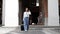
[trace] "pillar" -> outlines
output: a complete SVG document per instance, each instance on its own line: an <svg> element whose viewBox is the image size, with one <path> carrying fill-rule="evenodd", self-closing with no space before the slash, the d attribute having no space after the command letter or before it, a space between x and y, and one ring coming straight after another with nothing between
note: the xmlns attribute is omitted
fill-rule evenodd
<svg viewBox="0 0 60 34"><path fill-rule="evenodd" d="M10 27L14 27L18 26L19 21L18 17L19 7L18 0L2 0L4 1L3 8L4 8L3 11L3 17L2 15L3 19L2 17L2 23L4 23L4 26Z"/></svg>
<svg viewBox="0 0 60 34"><path fill-rule="evenodd" d="M58 4L58 0L48 0L48 26L59 26L59 9Z"/></svg>

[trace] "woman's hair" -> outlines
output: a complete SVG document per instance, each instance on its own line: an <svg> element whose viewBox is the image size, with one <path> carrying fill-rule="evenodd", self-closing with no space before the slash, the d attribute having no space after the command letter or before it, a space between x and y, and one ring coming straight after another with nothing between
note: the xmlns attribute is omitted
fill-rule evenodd
<svg viewBox="0 0 60 34"><path fill-rule="evenodd" d="M29 8L27 6L25 9L25 11L27 7L28 10L26 11L29 11Z"/></svg>

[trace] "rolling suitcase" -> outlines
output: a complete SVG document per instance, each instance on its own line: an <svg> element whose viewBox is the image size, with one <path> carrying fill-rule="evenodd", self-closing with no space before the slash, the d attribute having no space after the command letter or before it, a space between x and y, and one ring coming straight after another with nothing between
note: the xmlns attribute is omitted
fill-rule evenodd
<svg viewBox="0 0 60 34"><path fill-rule="evenodd" d="M24 31L24 25L21 25L21 31Z"/></svg>

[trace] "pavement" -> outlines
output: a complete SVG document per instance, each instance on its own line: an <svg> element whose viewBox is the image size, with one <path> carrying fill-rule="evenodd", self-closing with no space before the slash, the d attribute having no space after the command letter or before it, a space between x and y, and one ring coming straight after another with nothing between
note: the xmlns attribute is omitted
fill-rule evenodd
<svg viewBox="0 0 60 34"><path fill-rule="evenodd" d="M60 27L55 26L57 27L43 27L35 26L33 25L32 27L30 26L29 30L25 32L26 31L21 31L21 30L20 26L16 27L0 27L0 34L60 34ZM34 26L34 27L33 28L33 26Z"/></svg>

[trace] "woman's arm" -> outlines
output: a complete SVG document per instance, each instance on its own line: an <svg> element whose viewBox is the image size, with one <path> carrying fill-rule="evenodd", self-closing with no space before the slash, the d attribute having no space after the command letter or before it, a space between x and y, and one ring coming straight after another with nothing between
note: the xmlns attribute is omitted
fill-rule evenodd
<svg viewBox="0 0 60 34"><path fill-rule="evenodd" d="M31 11L29 9L29 15L31 15Z"/></svg>

